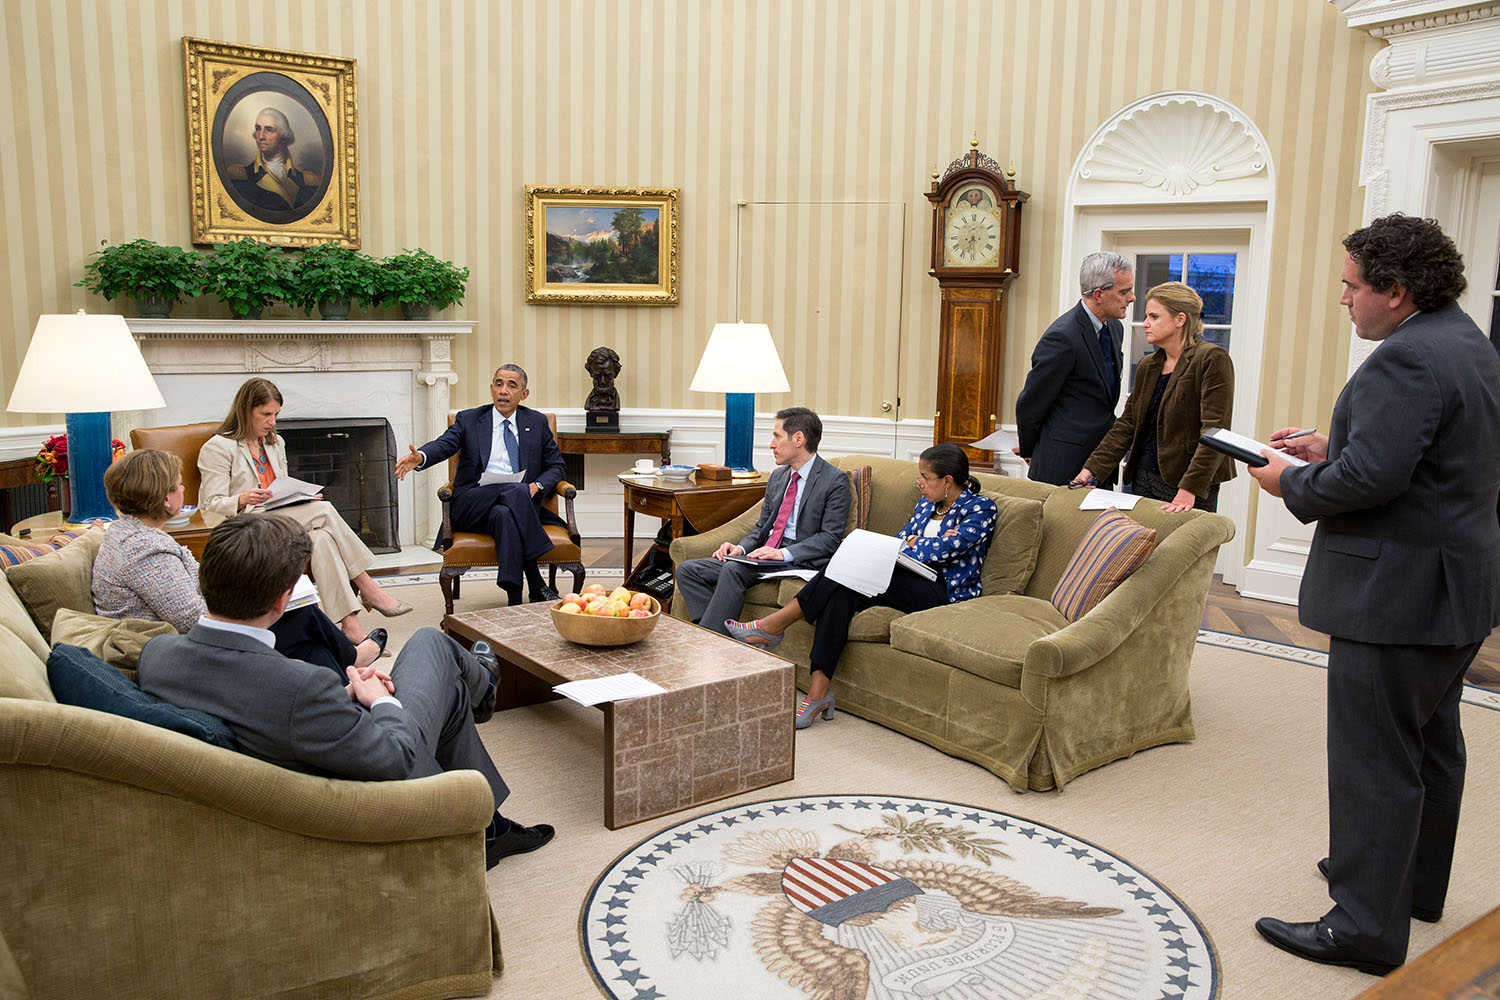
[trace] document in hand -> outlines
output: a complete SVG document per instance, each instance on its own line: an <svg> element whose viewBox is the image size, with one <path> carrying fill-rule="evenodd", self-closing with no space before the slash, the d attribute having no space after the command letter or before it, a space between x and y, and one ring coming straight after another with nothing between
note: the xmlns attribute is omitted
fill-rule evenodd
<svg viewBox="0 0 1500 1000"><path fill-rule="evenodd" d="M867 597L883 593L888 589L894 568L898 565L932 580L937 578L936 571L901 551L902 539L862 529L857 529L843 540L824 572L826 577Z"/></svg>
<svg viewBox="0 0 1500 1000"><path fill-rule="evenodd" d="M489 485L499 483L519 483L524 481L526 469L519 472L507 474L486 472L481 474L479 485Z"/></svg>
<svg viewBox="0 0 1500 1000"><path fill-rule="evenodd" d="M1262 467L1268 464L1268 460L1261 454L1262 449L1277 450L1254 439L1220 428L1211 428L1200 436L1201 442L1251 467ZM1282 452L1284 459L1295 466L1307 465L1304 459Z"/></svg>
<svg viewBox="0 0 1500 1000"><path fill-rule="evenodd" d="M268 487L272 497L262 505L264 509L270 510L317 499L321 486L287 476L280 476Z"/></svg>
<svg viewBox="0 0 1500 1000"><path fill-rule="evenodd" d="M285 610L290 611L298 608L319 603L320 598L314 582L306 575L302 574L292 589L292 595Z"/></svg>

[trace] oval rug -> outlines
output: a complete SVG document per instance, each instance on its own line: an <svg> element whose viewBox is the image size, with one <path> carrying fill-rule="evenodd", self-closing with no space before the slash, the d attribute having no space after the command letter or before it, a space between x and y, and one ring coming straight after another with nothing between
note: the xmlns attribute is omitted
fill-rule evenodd
<svg viewBox="0 0 1500 1000"><path fill-rule="evenodd" d="M715 993L762 998L1033 1000L1208 1000L1218 995L1218 956L1196 917L1165 887L1115 854L1054 828L989 809L934 800L879 796L837 795L766 800L709 813L660 830L625 852L598 877L581 907L581 947L596 982L606 995L621 1000L713 997Z"/></svg>

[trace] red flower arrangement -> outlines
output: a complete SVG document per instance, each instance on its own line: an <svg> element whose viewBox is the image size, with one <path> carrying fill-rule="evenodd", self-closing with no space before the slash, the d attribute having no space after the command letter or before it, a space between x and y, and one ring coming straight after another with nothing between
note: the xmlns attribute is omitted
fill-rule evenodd
<svg viewBox="0 0 1500 1000"><path fill-rule="evenodd" d="M36 456L36 469L38 477L43 482L50 483L56 478L67 478L69 474L67 435L56 435L46 440ZM117 460L125 454L125 445L118 439L112 439L112 451L111 462Z"/></svg>

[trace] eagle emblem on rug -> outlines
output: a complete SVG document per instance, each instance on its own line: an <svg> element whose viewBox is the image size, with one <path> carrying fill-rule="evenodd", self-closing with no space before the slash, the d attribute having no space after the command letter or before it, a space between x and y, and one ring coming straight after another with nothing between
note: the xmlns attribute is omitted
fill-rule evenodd
<svg viewBox="0 0 1500 1000"><path fill-rule="evenodd" d="M729 806L661 828L624 851L598 875L581 910L579 927L585 960L600 989L613 1000L679 1000L736 996L797 1000L1215 1000L1219 985L1217 956L1200 923L1168 889L1118 855L1062 830L987 808L913 797L840 794L772 799Z"/></svg>
<svg viewBox="0 0 1500 1000"><path fill-rule="evenodd" d="M884 813L883 826L847 831L856 835L819 854L811 834L790 828L743 835L723 851L726 861L765 869L717 881L722 865L679 866L676 873L687 885L682 896L685 906L668 921L667 933L673 956L711 957L719 947L729 947L730 922L712 907L719 892L740 892L769 897L752 922L753 945L767 968L817 1000L994 995L985 986L1014 972L1006 953L1030 935L1017 928L1020 922L1084 921L1120 914L1117 908L1044 895L1014 879L975 866L918 857L877 860L877 844L895 843L911 854L942 846L979 859L1007 858L994 839L981 837L957 825ZM1077 949L1051 985L1068 987L1056 997L1083 996L1104 971L1108 939L1100 936ZM1059 964L1032 955L1027 960L1037 968ZM1035 937L1040 946L1057 935L1044 931ZM1070 925L1066 935L1089 938Z"/></svg>

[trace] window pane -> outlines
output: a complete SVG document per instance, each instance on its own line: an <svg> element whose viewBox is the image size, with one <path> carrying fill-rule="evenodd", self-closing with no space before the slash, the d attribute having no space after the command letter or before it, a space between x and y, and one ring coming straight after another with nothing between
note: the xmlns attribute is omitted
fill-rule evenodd
<svg viewBox="0 0 1500 1000"><path fill-rule="evenodd" d="M1236 266L1236 254L1191 254L1188 261L1186 282L1200 295L1204 302L1203 319L1205 323L1226 325L1232 322L1233 296Z"/></svg>
<svg viewBox="0 0 1500 1000"><path fill-rule="evenodd" d="M1169 281L1181 280L1183 258L1183 254L1143 254L1136 257L1136 292L1137 298L1133 310L1133 318L1137 323L1144 319L1145 300L1144 296L1151 287Z"/></svg>
<svg viewBox="0 0 1500 1000"><path fill-rule="evenodd" d="M1228 350L1230 346L1230 328L1224 327L1206 328L1202 332L1202 339L1215 344Z"/></svg>

